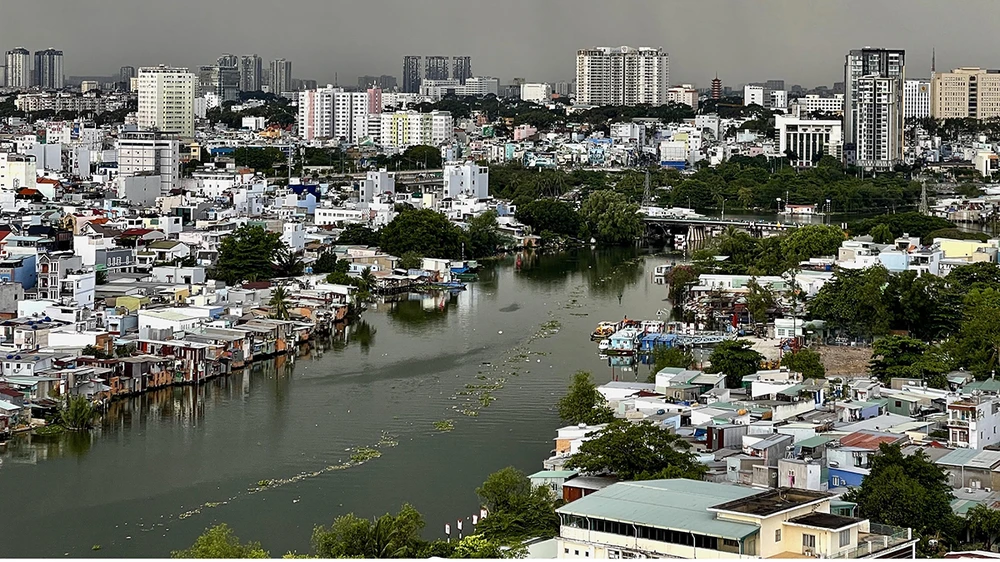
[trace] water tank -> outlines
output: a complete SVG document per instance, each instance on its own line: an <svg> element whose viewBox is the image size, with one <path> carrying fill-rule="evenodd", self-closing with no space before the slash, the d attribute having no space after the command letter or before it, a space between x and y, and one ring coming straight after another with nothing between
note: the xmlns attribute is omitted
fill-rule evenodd
<svg viewBox="0 0 1000 562"><path fill-rule="evenodd" d="M666 410L660 409L656 411L657 416L658 415L664 415Z"/></svg>

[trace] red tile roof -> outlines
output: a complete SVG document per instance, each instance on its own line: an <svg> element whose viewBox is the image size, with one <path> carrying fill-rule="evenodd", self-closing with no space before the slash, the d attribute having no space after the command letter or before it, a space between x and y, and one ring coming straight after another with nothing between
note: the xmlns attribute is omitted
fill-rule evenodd
<svg viewBox="0 0 1000 562"><path fill-rule="evenodd" d="M839 439L841 446L848 447L853 447L871 450L878 450L880 443L892 444L900 440L904 437L900 435L864 430L844 436Z"/></svg>
<svg viewBox="0 0 1000 562"><path fill-rule="evenodd" d="M138 237L143 236L154 231L150 229L138 228L131 228L122 232L120 236L125 237Z"/></svg>

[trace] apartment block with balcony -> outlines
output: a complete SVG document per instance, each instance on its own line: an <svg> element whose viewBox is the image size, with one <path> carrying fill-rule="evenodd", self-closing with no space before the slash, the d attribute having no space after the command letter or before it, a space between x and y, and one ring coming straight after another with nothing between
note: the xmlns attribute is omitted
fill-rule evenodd
<svg viewBox="0 0 1000 562"><path fill-rule="evenodd" d="M953 402L947 405L948 418L946 423L949 440L949 446L977 449L982 449L989 445L1000 443L1000 398L979 396L972 397Z"/></svg>
<svg viewBox="0 0 1000 562"><path fill-rule="evenodd" d="M41 299L60 300L61 282L70 272L82 270L83 266L83 258L71 252L52 252L38 256L37 269L37 298Z"/></svg>
<svg viewBox="0 0 1000 562"><path fill-rule="evenodd" d="M762 491L754 488L682 479L616 483L559 508L560 530L557 540L557 558L808 558L914 558L916 541L910 530L875 524L867 520L831 513L831 493L785 488Z"/></svg>

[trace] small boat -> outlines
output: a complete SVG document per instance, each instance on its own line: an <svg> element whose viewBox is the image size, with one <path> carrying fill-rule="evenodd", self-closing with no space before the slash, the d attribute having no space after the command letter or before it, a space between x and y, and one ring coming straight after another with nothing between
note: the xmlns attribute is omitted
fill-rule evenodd
<svg viewBox="0 0 1000 562"><path fill-rule="evenodd" d="M599 351L607 351L610 346L610 340L608 339L605 339L601 340L598 346Z"/></svg>
<svg viewBox="0 0 1000 562"><path fill-rule="evenodd" d="M476 281L480 278L477 273L467 271L465 272L453 272L452 275L453 278L460 281Z"/></svg>
<svg viewBox="0 0 1000 562"><path fill-rule="evenodd" d="M455 290L462 290L466 288L466 284L455 281L451 282L441 282L431 283L430 285L434 288L448 289Z"/></svg>
<svg viewBox="0 0 1000 562"><path fill-rule="evenodd" d="M620 323L602 321L597 326L591 336L592 341L597 341L605 339L616 332L620 328Z"/></svg>

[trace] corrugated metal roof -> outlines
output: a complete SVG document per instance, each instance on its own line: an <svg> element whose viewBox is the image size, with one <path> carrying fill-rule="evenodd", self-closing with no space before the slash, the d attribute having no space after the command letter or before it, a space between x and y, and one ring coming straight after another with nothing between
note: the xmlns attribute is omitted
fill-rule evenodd
<svg viewBox="0 0 1000 562"><path fill-rule="evenodd" d="M839 438L843 447L853 447L868 450L878 450L880 444L884 443L889 444L894 443L901 439L900 435L866 430L862 430Z"/></svg>
<svg viewBox="0 0 1000 562"><path fill-rule="evenodd" d="M957 466L963 466L973 468L991 469L1000 462L1000 451L969 449L960 448L953 451L938 460L937 463L946 465Z"/></svg>
<svg viewBox="0 0 1000 562"><path fill-rule="evenodd" d="M617 483L557 509L557 513L639 524L665 529L694 532L700 534L737 540L757 532L759 528L755 525L717 519L715 514L707 509L713 506L759 494L759 490L715 483L682 479Z"/></svg>
<svg viewBox="0 0 1000 562"><path fill-rule="evenodd" d="M797 444L799 447L816 448L836 439L837 438L833 436L821 435L817 435L801 441Z"/></svg>

